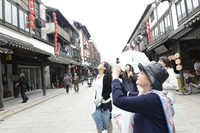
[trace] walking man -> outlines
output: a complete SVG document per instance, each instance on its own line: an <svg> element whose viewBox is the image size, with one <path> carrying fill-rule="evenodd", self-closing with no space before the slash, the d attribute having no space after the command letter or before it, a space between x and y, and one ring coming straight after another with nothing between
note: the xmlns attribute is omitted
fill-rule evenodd
<svg viewBox="0 0 200 133"><path fill-rule="evenodd" d="M65 74L65 76L63 80L64 84L66 88L66 92L69 93L69 87L72 81L72 79L71 75L67 74Z"/></svg>
<svg viewBox="0 0 200 133"><path fill-rule="evenodd" d="M26 90L28 86L28 82L27 79L26 79L24 74L22 73L21 73L17 84L14 86L17 87L19 85L21 96L23 101L22 102L22 103L26 103L28 100L28 98L26 94L25 93Z"/></svg>
<svg viewBox="0 0 200 133"><path fill-rule="evenodd" d="M77 73L74 73L73 81L75 93L76 91L78 94L79 90L79 82L80 80L78 75L77 77Z"/></svg>

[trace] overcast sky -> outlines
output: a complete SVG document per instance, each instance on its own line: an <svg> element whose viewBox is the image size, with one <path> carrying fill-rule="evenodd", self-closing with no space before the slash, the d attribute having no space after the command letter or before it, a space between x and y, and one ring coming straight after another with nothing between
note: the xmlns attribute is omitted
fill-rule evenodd
<svg viewBox="0 0 200 133"><path fill-rule="evenodd" d="M132 33L148 4L155 0L42 0L45 5L53 7L59 9L64 16L69 20L74 20L79 22L86 26L92 38L96 44L101 54L102 60L107 61L114 62L121 52L126 44Z"/></svg>

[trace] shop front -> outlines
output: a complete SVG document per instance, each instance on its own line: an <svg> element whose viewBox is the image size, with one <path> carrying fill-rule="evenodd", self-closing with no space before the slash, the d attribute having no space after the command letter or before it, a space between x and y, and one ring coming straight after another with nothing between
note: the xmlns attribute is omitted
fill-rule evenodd
<svg viewBox="0 0 200 133"><path fill-rule="evenodd" d="M51 54L40 49L35 47L31 44L9 36L1 34L0 37L1 38L0 43L0 49L8 49L12 51L12 54L6 53L8 54L1 54L0 61L1 59L0 66L0 70L1 68L0 74L2 78L2 83L0 79L0 83L2 86L1 85L0 89L2 93L2 98L16 97L19 96L19 88L15 88L15 84L18 82L19 74L23 72L28 81L30 87L25 91L34 91L38 89L43 89L43 95L47 94L46 93L45 89L44 74L44 68L47 61L47 57L51 56ZM1 98L0 103L3 103L3 98L2 100Z"/></svg>

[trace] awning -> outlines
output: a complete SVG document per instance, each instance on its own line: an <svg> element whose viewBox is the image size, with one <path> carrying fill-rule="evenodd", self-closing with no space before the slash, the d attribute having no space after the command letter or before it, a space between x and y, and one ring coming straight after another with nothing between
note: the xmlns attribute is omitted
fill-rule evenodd
<svg viewBox="0 0 200 133"><path fill-rule="evenodd" d="M148 46L146 51L148 52L156 48L168 40L168 36L166 35L165 37L161 38L154 43Z"/></svg>
<svg viewBox="0 0 200 133"><path fill-rule="evenodd" d="M0 46L5 47L7 46L14 47L27 50L32 52L39 53L44 55L51 56L52 54L40 49L36 47L32 44L18 39L14 38L10 36L5 35L0 33L0 41L4 43L0 43Z"/></svg>
<svg viewBox="0 0 200 133"><path fill-rule="evenodd" d="M71 64L64 59L58 56L53 55L50 57L48 57L48 60L51 62L61 64Z"/></svg>
<svg viewBox="0 0 200 133"><path fill-rule="evenodd" d="M0 46L0 53L3 54L13 54L13 51L9 49L5 48L1 48Z"/></svg>
<svg viewBox="0 0 200 133"><path fill-rule="evenodd" d="M191 27L197 23L199 23L200 21L200 13L198 13L198 14L194 16L185 24L183 25L187 28Z"/></svg>

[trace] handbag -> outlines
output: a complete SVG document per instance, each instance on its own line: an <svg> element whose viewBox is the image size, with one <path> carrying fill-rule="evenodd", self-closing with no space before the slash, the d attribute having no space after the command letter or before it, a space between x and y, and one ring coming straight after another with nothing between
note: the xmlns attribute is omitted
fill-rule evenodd
<svg viewBox="0 0 200 133"><path fill-rule="evenodd" d="M101 110L102 109L98 109L90 116L92 116L98 129L102 131L104 130L108 130L109 126L110 112L109 110L104 111L103 109Z"/></svg>

